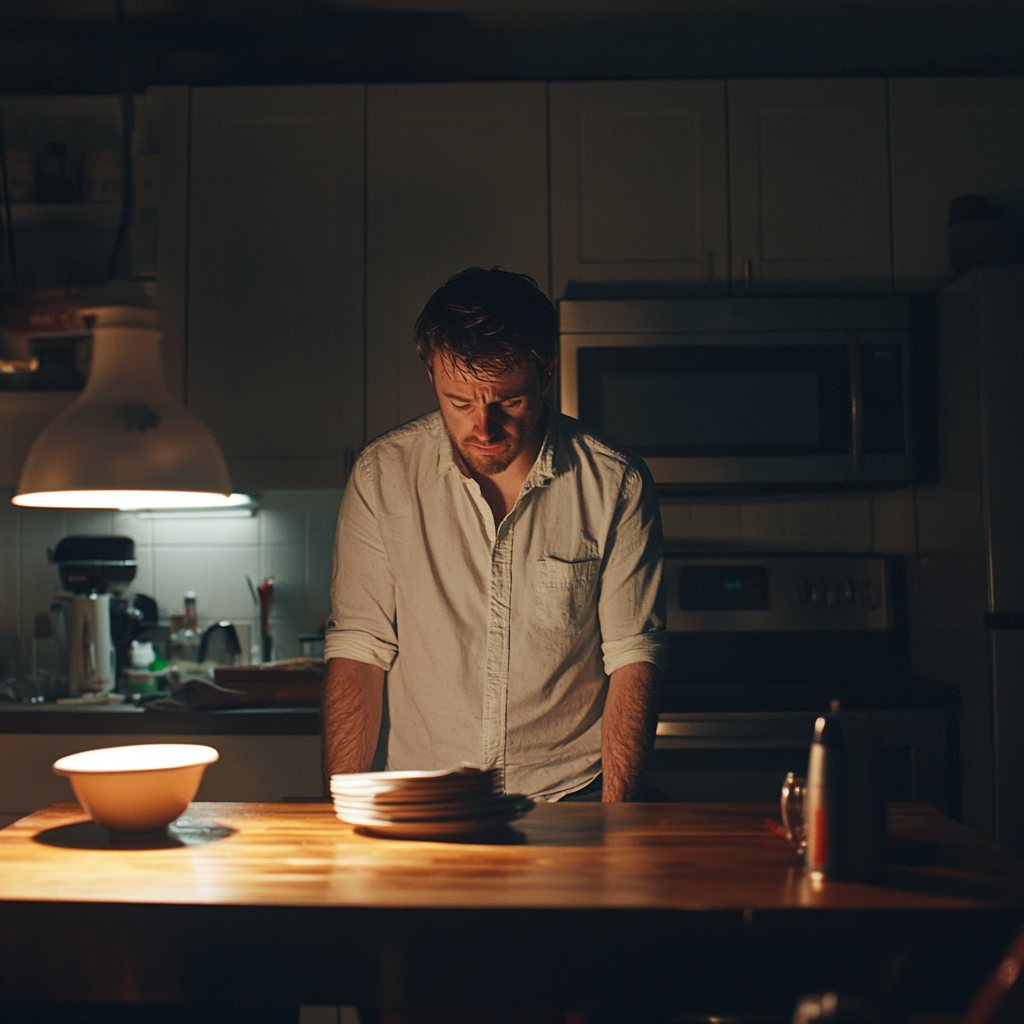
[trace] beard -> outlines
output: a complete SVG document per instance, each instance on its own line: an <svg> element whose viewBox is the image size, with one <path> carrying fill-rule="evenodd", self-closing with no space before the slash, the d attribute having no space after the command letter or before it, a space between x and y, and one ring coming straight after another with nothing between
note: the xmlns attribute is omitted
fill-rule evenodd
<svg viewBox="0 0 1024 1024"><path fill-rule="evenodd" d="M470 444L486 444L480 440L471 436L459 441L448 431L452 444L471 471L486 476L495 476L507 470L532 441L543 419L544 410L541 406L532 422L523 424L524 428L516 440L505 433L486 442L488 447L504 443L504 450L494 455L484 455L470 448Z"/></svg>
<svg viewBox="0 0 1024 1024"><path fill-rule="evenodd" d="M492 455L483 455L471 449L469 445L475 443L483 443L474 438L469 438L461 443L452 440L462 459L471 470L482 475L491 476L497 475L505 471L512 464L522 451L525 446L523 442L516 444L506 437L493 440L491 444L505 443L505 448L500 454Z"/></svg>

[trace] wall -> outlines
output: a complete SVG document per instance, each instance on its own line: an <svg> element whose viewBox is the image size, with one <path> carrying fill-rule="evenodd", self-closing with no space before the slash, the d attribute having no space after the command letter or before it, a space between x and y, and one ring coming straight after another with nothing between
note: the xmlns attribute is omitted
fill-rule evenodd
<svg viewBox="0 0 1024 1024"><path fill-rule="evenodd" d="M155 597L164 623L169 612L181 610L185 590L195 590L200 620L205 624L220 618L246 623L255 623L253 604L245 578L248 574L255 583L271 575L277 580L272 622L280 658L298 655L298 634L313 631L327 612L332 541L341 490L273 491L262 494L256 516L242 519L142 519L131 513L20 509L10 504L11 490L0 490L0 670L4 677L28 665L34 614L47 610L58 582L56 567L47 563L47 553L62 537L73 534L129 535L135 540L138 569L132 590Z"/></svg>
<svg viewBox="0 0 1024 1024"><path fill-rule="evenodd" d="M57 569L47 562L46 551L65 536L78 533L127 535L135 539L138 570L132 589L156 598L162 621L181 608L185 590L196 590L200 619L205 623L221 618L254 624L253 606L245 578L276 577L275 605L272 620L280 657L298 655L298 634L314 630L327 611L331 548L341 491L268 491L261 496L258 514L250 519L141 519L130 513L19 509L9 504L12 490L0 490L0 671L5 677L28 664L34 614L47 610L58 582ZM918 548L915 491L907 489L883 493L749 499L664 500L662 510L668 543L693 549L781 550L914 554Z"/></svg>
<svg viewBox="0 0 1024 1024"><path fill-rule="evenodd" d="M259 512L250 519L183 519L145 520L129 513L19 509L9 504L11 490L0 490L0 670L6 677L28 663L34 614L47 610L58 582L56 568L47 562L46 551L63 537L75 533L128 535L135 539L138 570L132 589L156 598L162 621L181 608L185 590L196 590L201 621L223 618L254 624L253 606L245 578L276 577L275 605L272 620L280 657L298 655L298 634L313 631L327 611L331 548L341 491L270 491L261 495ZM663 523L668 543L696 550L713 549L908 554L917 552L917 521L914 489L880 493L750 499L668 499L663 502Z"/></svg>

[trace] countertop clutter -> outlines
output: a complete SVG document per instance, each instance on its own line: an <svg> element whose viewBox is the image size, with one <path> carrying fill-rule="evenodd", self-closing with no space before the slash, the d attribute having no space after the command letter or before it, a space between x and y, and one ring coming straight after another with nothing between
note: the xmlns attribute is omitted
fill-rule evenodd
<svg viewBox="0 0 1024 1024"><path fill-rule="evenodd" d="M786 842L765 826L772 805L621 804L542 804L515 824L470 842L425 843L372 838L337 820L329 804L197 804L161 838L113 840L74 804L57 804L0 832L0 996L3 1000L175 1004L201 999L266 998L405 1011L459 1007L568 1008L614 1016L615 1009L760 1014L787 1019L800 995L823 991L873 991L914 1014L960 1013L1024 920L1024 864L923 804L891 805L888 881L882 886L813 881L802 872ZM79 951L93 947L99 929L103 935L103 972Z"/></svg>

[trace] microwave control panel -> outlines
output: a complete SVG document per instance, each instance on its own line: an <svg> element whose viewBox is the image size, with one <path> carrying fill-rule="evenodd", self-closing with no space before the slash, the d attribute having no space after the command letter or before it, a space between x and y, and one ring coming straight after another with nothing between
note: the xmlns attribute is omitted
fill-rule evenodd
<svg viewBox="0 0 1024 1024"><path fill-rule="evenodd" d="M721 631L846 631L887 630L891 623L886 559L874 557L788 556L739 556L670 556L665 559L668 631L680 632Z"/></svg>

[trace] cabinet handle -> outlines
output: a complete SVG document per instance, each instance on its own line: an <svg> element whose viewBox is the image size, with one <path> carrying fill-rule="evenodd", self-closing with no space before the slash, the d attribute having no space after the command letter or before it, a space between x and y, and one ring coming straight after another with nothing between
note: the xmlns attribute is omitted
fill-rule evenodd
<svg viewBox="0 0 1024 1024"><path fill-rule="evenodd" d="M709 249L707 253L707 275L709 284L714 282L714 251Z"/></svg>
<svg viewBox="0 0 1024 1024"><path fill-rule="evenodd" d="M748 289L752 286L753 266L753 262L751 258L744 261L743 272L745 285Z"/></svg>

